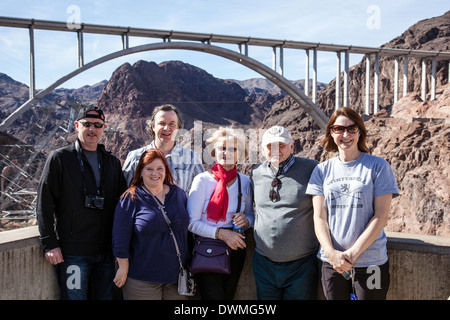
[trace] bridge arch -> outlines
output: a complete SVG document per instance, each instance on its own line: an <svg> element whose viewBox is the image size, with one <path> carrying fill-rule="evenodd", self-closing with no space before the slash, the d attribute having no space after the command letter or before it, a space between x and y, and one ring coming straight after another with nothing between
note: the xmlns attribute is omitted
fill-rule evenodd
<svg viewBox="0 0 450 320"><path fill-rule="evenodd" d="M188 50L208 53L219 56L243 65L260 74L278 86L292 98L312 117L322 130L324 131L328 122L328 118L322 110L308 97L297 88L288 80L275 71L254 59L231 50L208 44L187 42L162 42L160 43L147 44L128 48L104 56L82 66L61 78L46 88L40 91L16 110L0 124L0 131L4 131L11 124L26 111L32 107L38 100L42 99L48 94L67 81L79 74L93 67L110 60L123 56L136 53L148 51L169 49Z"/></svg>

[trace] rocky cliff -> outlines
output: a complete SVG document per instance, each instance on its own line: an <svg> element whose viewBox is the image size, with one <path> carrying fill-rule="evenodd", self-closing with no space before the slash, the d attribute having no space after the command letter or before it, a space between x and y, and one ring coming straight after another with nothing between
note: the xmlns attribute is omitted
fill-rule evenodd
<svg viewBox="0 0 450 320"><path fill-rule="evenodd" d="M385 158L392 166L402 195L393 201L387 230L450 236L450 198L449 194L450 180L449 174L450 160L450 84L448 84L448 61L439 62L437 66L436 101L422 101L420 97L420 61L410 58L409 67L408 94L393 105L393 82L394 63L391 58L380 58L380 103L382 110L372 118L366 116L366 125L369 132L368 143L372 154ZM298 155L312 158L322 161L333 155L325 153L318 143L323 133L291 98L287 97L277 102L265 117L263 126L267 128L273 125L284 125L292 132L295 139L295 151ZM442 16L418 22L398 37L383 46L392 48L406 48L426 50L450 50L450 11ZM364 103L365 62L362 62L351 68L349 76L350 87L349 92L351 106L362 111ZM325 89L319 92L317 103L329 116L335 109L335 79ZM427 74L432 74L428 69Z"/></svg>
<svg viewBox="0 0 450 320"><path fill-rule="evenodd" d="M158 65L153 62L139 61L132 65L126 63L116 70L106 85L98 101L98 105L111 116L112 122L118 121L120 132L111 142L113 152L117 154L119 158L124 159L129 150L148 144L151 140L145 129L145 122L149 119L154 107L159 105L168 103L177 106L182 113L186 129L191 129L195 120L202 121L204 128L213 125L224 125L247 126L262 122L264 114L258 106L239 85L232 81L219 79L214 77L200 68L178 61L164 62Z"/></svg>
<svg viewBox="0 0 450 320"><path fill-rule="evenodd" d="M412 93L401 99L391 107L391 117L385 109L366 123L370 134L369 139L369 144L372 154L385 158L390 164L396 176L401 196L393 200L392 207L387 229L393 231L450 236L450 197L449 193L450 179L449 172L450 160L450 84L442 86L437 101L421 101L417 95Z"/></svg>

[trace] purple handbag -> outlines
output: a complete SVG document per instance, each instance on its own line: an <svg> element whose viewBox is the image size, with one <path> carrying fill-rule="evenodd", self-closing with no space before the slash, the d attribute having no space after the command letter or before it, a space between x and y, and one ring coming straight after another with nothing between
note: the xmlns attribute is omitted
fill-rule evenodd
<svg viewBox="0 0 450 320"><path fill-rule="evenodd" d="M196 274L206 272L229 274L231 273L230 264L230 260L231 250L227 244L222 240L203 237L196 237L193 252L191 264L189 269L192 274Z"/></svg>
<svg viewBox="0 0 450 320"><path fill-rule="evenodd" d="M206 272L226 274L231 274L230 259L232 250L223 240L197 236L195 239L193 251L190 268L189 269L192 274L196 274ZM239 174L237 174L238 184L238 203L236 213L240 212L242 195L241 190L241 183Z"/></svg>

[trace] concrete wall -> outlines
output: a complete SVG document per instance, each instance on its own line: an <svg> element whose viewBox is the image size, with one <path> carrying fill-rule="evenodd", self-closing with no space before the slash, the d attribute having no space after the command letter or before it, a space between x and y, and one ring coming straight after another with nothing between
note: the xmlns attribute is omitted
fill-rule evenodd
<svg viewBox="0 0 450 320"><path fill-rule="evenodd" d="M450 238L446 237L426 236L391 232L387 232L388 240L388 256L390 264L390 285L387 298L389 300L445 300L450 298ZM247 299L251 300L256 299L256 286L252 271L252 255L255 246L253 237L250 235L247 243L249 249L247 253L247 257L235 297L235 299ZM324 299L322 291L319 283L319 299Z"/></svg>
<svg viewBox="0 0 450 320"><path fill-rule="evenodd" d="M53 266L46 262L41 247L37 227L28 227L14 230L0 232L0 299L5 300L27 299L30 300L51 300L59 298L59 292Z"/></svg>
<svg viewBox="0 0 450 320"><path fill-rule="evenodd" d="M388 255L390 262L391 283L387 298L391 300L444 300L450 298L450 237L441 237L421 235L416 235L400 233L387 233L388 237Z"/></svg>
<svg viewBox="0 0 450 320"><path fill-rule="evenodd" d="M400 233L388 233L388 254L390 261L391 282L388 294L388 299L395 300L409 299L414 300L418 299L423 300L442 300L450 298L450 238L404 234ZM37 227L29 227L8 231L0 232L0 300L14 300L18 299L41 300L47 300L58 299L59 294L53 267L45 261L39 241ZM240 299L252 300L256 299L256 287L252 271L252 256L254 249L254 241L252 236L248 236L248 242L247 258L241 277L235 299ZM321 292L319 298L323 298Z"/></svg>

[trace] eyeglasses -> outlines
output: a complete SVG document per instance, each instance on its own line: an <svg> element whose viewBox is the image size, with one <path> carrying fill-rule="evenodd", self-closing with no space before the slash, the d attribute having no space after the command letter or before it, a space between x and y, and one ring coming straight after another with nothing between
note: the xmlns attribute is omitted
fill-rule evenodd
<svg viewBox="0 0 450 320"><path fill-rule="evenodd" d="M272 181L271 185L272 189L270 190L269 195L270 200L275 201L279 196L278 192L273 188L276 188L281 185L281 182L276 176Z"/></svg>
<svg viewBox="0 0 450 320"><path fill-rule="evenodd" d="M351 124L353 125L345 126L341 126L337 125L331 126L331 130L336 134L343 134L346 130L349 134L353 134L358 132L359 131L359 127L355 124Z"/></svg>
<svg viewBox="0 0 450 320"><path fill-rule="evenodd" d="M102 128L104 125L104 123L97 122L91 123L93 122L81 122L80 120L80 122L84 127L88 128L92 126L92 125L96 128Z"/></svg>
<svg viewBox="0 0 450 320"><path fill-rule="evenodd" d="M221 146L217 146L216 149L221 152L226 152L224 151L231 152L236 152L237 150L237 148L235 147L229 147Z"/></svg>

